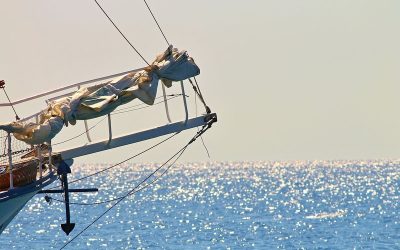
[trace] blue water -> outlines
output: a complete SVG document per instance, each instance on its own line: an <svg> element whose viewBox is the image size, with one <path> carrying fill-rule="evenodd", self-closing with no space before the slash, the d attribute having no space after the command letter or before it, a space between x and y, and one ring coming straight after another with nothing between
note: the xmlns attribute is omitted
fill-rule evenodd
<svg viewBox="0 0 400 250"><path fill-rule="evenodd" d="M69 245L65 249L251 249L292 248L353 249L375 248L380 249L400 249L400 224L399 193L400 161L370 161L310 162L221 162L202 164L198 163L178 164L156 184L123 201ZM72 205L72 222L78 223L70 236L65 236L58 225L64 222L64 205L57 202L46 203L42 195L37 195L14 220L1 236L2 246L10 245L16 249L58 249L111 205L84 206ZM100 193L73 195L72 202L91 202L114 198L125 193L157 166L156 164L131 164L121 166L107 173L70 185L74 187L99 187ZM80 165L74 167L70 180L107 167L107 165ZM61 199L61 194L52 197Z"/></svg>

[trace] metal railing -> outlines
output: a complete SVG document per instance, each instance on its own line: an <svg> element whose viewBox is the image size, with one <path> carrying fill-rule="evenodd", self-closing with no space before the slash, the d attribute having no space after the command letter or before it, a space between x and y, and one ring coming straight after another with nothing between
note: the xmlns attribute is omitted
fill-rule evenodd
<svg viewBox="0 0 400 250"><path fill-rule="evenodd" d="M9 106L27 102L33 100L43 97L51 95L73 88L79 88L84 85L97 82L115 77L121 76L125 74L132 73L142 70L142 69L137 69L123 72L86 81L68 85L64 87L49 91L26 98L10 103L0 103L0 107ZM13 165L12 154L11 135L9 132L7 136L8 156L10 184L10 189L14 189L13 176ZM40 145L36 145L36 156L39 161L39 180L43 179L43 166L44 164L43 159L44 159L42 150ZM180 81L181 90L182 94L185 116L184 124L186 127L189 117L187 103L184 85L183 81ZM169 110L168 101L165 86L161 82L164 101L165 112L169 124L173 123L172 122ZM53 168L52 150L51 141L47 143L49 148L48 153L48 163L49 171L52 172ZM109 136L108 141L111 142L113 138L112 135L111 116L112 115L108 114L108 132ZM35 118L37 123L39 122L39 116L43 111L37 113L20 120L22 121L26 121L30 119ZM70 92L59 95L46 99L46 102L67 96L72 94L75 92ZM89 143L93 142L92 141L89 132L87 121L84 121L86 135Z"/></svg>
<svg viewBox="0 0 400 250"><path fill-rule="evenodd" d="M0 103L0 107L9 106L10 106L22 103L40 98L64 91L68 89L74 88L83 85L85 85L97 82L111 78L121 76L125 74L137 72L143 69L144 68L139 68L141 69L136 69L119 73L102 77L90 80L72 84L59 88L29 97L10 103ZM53 99L64 97L69 95L74 92L70 92L72 93L68 93L54 97L50 98ZM30 118L34 117L34 115L33 114Z"/></svg>

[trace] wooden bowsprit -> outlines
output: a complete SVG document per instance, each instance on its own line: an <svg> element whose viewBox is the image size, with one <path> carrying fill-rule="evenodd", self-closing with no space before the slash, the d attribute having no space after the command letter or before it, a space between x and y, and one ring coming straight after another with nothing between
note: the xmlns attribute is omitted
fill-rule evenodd
<svg viewBox="0 0 400 250"><path fill-rule="evenodd" d="M97 142L92 143L82 146L60 151L59 153L62 159L66 160L110 149L136 143L150 139L174 133L193 128L202 126L208 124L209 121L214 120L216 121L217 117L215 113L205 115L183 121L173 123L139 132L129 134Z"/></svg>
<svg viewBox="0 0 400 250"><path fill-rule="evenodd" d="M35 194L64 194L64 200L58 200L65 204L66 221L61 226L63 231L68 235L75 228L75 223L71 222L71 204L69 194L72 192L98 192L97 188L85 189L70 189L68 184L68 175L71 171L73 159L79 157L123 146L141 142L147 140L199 127L204 127L198 131L198 136L202 136L199 132L204 131L217 121L217 115L206 108L207 114L198 116L189 118L188 105L183 82L181 81L180 85L184 111L185 116L177 121L171 121L165 88L162 93L164 100L165 112L168 123L155 127L141 131L133 132L123 135L113 136L111 125L111 114L108 114L108 136L92 143L89 133L89 129L85 121L85 129L82 135L86 134L88 140L88 144L76 146L68 149L54 150L50 141L43 144L38 144L28 148L21 149L11 132L4 136L6 145L7 153L3 157L3 161L8 160L9 169L13 169L13 165L19 166L21 159L28 161L38 161L37 170L37 174L33 181L25 185L14 185L13 171L9 172L9 188L0 193L0 234L23 207ZM0 103L0 107L13 107L17 104L27 103L33 100L44 98L47 103L73 94L72 90L90 84L93 86L102 86L108 81L113 78L122 76L128 73L134 73L139 70L132 70L87 81L73 84L43 93L28 97L14 102ZM32 122L37 124L43 111L41 111L19 120L20 122L27 123ZM62 181L59 189L44 189L53 182L58 178ZM175 136L171 135L170 137L148 149L146 151ZM5 82L0 80L0 86L4 91ZM46 201L57 200L45 195ZM203 100L201 94L195 90L196 94ZM55 145L62 144L57 142Z"/></svg>
<svg viewBox="0 0 400 250"><path fill-rule="evenodd" d="M68 161L78 157L123 146L170 134L193 128L207 125L211 126L211 124L217 121L217 116L214 112L206 115L177 122L139 132L108 139L86 145L65 150L58 153L63 161ZM64 199L66 211L66 223L61 225L63 231L68 235L75 227L75 223L70 222L69 194L72 190L68 190L68 183L67 174L71 172L69 165L64 163L58 167L58 173L61 177L62 181L63 190L59 190L59 193L64 192ZM84 192L97 191L97 189L94 190L81 189L73 191L78 192Z"/></svg>

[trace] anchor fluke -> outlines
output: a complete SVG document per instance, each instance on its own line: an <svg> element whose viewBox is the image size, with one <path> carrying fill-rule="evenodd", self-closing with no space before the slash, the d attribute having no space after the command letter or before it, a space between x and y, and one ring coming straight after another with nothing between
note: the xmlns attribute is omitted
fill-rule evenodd
<svg viewBox="0 0 400 250"><path fill-rule="evenodd" d="M62 230L67 234L65 235L69 235L69 233L74 229L75 225L75 223L64 223L66 224L61 224L61 225Z"/></svg>

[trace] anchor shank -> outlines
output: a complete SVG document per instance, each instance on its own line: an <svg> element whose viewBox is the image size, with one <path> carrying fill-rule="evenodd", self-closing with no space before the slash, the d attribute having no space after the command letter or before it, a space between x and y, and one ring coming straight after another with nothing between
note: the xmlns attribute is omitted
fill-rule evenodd
<svg viewBox="0 0 400 250"><path fill-rule="evenodd" d="M65 202L66 216L66 220L67 224L70 224L70 210L69 197L68 182L67 175L65 172L62 176L63 182L64 192Z"/></svg>
<svg viewBox="0 0 400 250"><path fill-rule="evenodd" d="M68 173L72 173L69 167L65 162L61 162L57 170L58 174L61 175L62 185L64 193L64 198L66 214L66 223L62 224L61 225L62 230L68 235L74 229L75 225L75 223L70 223L70 210L69 197L68 180L68 176L67 178Z"/></svg>

